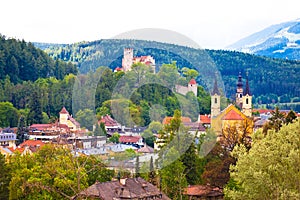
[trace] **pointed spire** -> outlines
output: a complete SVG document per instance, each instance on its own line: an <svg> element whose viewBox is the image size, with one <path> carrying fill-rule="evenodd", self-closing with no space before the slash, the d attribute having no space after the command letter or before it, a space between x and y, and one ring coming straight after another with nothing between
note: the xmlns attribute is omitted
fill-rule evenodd
<svg viewBox="0 0 300 200"><path fill-rule="evenodd" d="M242 88L243 86L242 78L241 73L240 71L239 73L237 85L238 88Z"/></svg>
<svg viewBox="0 0 300 200"><path fill-rule="evenodd" d="M214 87L212 93L212 95L216 95L214 94L220 95L220 94L217 83L217 73L216 71L215 76Z"/></svg>
<svg viewBox="0 0 300 200"><path fill-rule="evenodd" d="M249 94L247 95L251 96L249 84L248 77L248 70L246 73L246 87L244 92L244 96L245 95Z"/></svg>

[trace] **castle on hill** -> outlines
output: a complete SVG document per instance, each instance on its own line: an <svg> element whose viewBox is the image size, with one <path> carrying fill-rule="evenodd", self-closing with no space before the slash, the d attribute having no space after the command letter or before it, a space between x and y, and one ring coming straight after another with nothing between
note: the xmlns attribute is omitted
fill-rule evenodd
<svg viewBox="0 0 300 200"><path fill-rule="evenodd" d="M152 70L155 74L155 60L152 56L148 55L146 56L134 57L133 52L133 48L125 48L124 51L122 61L122 68L116 68L116 71L122 71L126 72L131 70L132 69L132 65L136 63L141 63L146 65L152 68Z"/></svg>
<svg viewBox="0 0 300 200"><path fill-rule="evenodd" d="M189 92L193 92L196 97L197 95L197 86L198 86L195 80L196 79L191 79L187 86L177 85L175 85L175 89L177 93L181 93L179 94L185 95Z"/></svg>

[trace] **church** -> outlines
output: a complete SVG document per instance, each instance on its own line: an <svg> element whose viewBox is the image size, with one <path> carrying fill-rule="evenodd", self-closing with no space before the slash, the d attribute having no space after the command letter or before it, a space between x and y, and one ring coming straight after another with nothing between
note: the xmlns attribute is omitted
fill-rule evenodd
<svg viewBox="0 0 300 200"><path fill-rule="evenodd" d="M233 104L228 105L225 109L221 111L221 94L218 88L217 81L215 79L213 90L211 94L211 126L218 136L226 134L226 130L234 128L239 134L243 134L245 131L251 134L253 130L252 107L252 96L249 85L248 76L246 78L246 84L244 89L243 84L242 77L241 73L239 73L236 90L235 101L235 105Z"/></svg>

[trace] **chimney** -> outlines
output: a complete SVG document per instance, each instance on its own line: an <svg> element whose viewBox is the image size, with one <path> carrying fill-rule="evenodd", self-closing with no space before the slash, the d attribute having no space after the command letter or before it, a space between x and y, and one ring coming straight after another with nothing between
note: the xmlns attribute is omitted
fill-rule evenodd
<svg viewBox="0 0 300 200"><path fill-rule="evenodd" d="M126 185L126 178L122 179L120 179L120 184L124 186Z"/></svg>

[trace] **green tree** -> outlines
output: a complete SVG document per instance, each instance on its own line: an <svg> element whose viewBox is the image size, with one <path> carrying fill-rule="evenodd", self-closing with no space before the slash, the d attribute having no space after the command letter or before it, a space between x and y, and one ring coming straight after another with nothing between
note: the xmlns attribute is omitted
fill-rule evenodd
<svg viewBox="0 0 300 200"><path fill-rule="evenodd" d="M149 169L148 178L149 182L153 184L153 185L157 185L157 177L156 172L154 168L153 157L151 156L149 165Z"/></svg>
<svg viewBox="0 0 300 200"><path fill-rule="evenodd" d="M31 95L30 101L28 106L30 110L27 118L30 125L33 124L38 124L42 123L43 117L42 111L41 98L40 94L38 90L38 88L34 88L32 92L32 97Z"/></svg>
<svg viewBox="0 0 300 200"><path fill-rule="evenodd" d="M118 133L114 133L109 139L109 141L115 143L119 143L119 141L120 135Z"/></svg>
<svg viewBox="0 0 300 200"><path fill-rule="evenodd" d="M203 166L201 166L201 161L196 152L196 148L194 142L192 142L192 143L186 152L182 155L181 156L181 160L185 167L185 169L184 173L186 177L186 179L189 185L196 185L202 183L201 176L202 175L201 172L203 172Z"/></svg>
<svg viewBox="0 0 300 200"><path fill-rule="evenodd" d="M285 122L286 124L293 123L293 122L297 117L294 111L293 110L289 111L290 112L286 115L285 119Z"/></svg>
<svg viewBox="0 0 300 200"><path fill-rule="evenodd" d="M99 126L98 122L97 124L96 122L96 127L94 131L94 135L97 136L106 136L107 134L104 123L102 121Z"/></svg>
<svg viewBox="0 0 300 200"><path fill-rule="evenodd" d="M138 177L140 177L140 166L139 155L136 156L135 167L135 175L136 179Z"/></svg>
<svg viewBox="0 0 300 200"><path fill-rule="evenodd" d="M93 156L76 156L68 149L61 147L49 145L45 145L33 155L26 155L22 156L18 154L12 157L9 164L11 170L12 178L9 185L9 191L10 199L69 199L76 194L95 182L96 180L100 181L109 181L113 175L111 171L106 169L102 161Z"/></svg>
<svg viewBox="0 0 300 200"><path fill-rule="evenodd" d="M96 119L95 115L93 111L89 109L85 109L83 110L79 110L76 114L76 120L80 123L81 127L84 127L88 129L89 130L93 130L93 125L95 124L96 120Z"/></svg>
<svg viewBox="0 0 300 200"><path fill-rule="evenodd" d="M274 129L276 133L277 132L278 132L282 126L285 120L285 116L284 113L280 112L278 107L277 106L273 112L272 110L272 115L269 119L268 125L267 123L264 127L264 132L267 133L267 130L272 129Z"/></svg>
<svg viewBox="0 0 300 200"><path fill-rule="evenodd" d="M18 110L14 107L12 103L8 102L0 102L0 127L17 127L18 124L19 114Z"/></svg>
<svg viewBox="0 0 300 200"><path fill-rule="evenodd" d="M22 143L23 143L26 138L26 136L28 132L28 130L26 126L26 122L24 116L21 116L19 119L17 134L17 138L16 145L18 145Z"/></svg>
<svg viewBox="0 0 300 200"><path fill-rule="evenodd" d="M10 171L8 166L5 160L5 156L0 153L0 172L1 170L0 177L0 199L1 199L5 200L9 198L8 188L11 177L10 175Z"/></svg>
<svg viewBox="0 0 300 200"><path fill-rule="evenodd" d="M164 192L172 199L176 200L177 199L182 199L183 195L184 188L188 185L184 172L185 171L185 167L183 163L178 159L173 162L174 158L176 158L179 156L177 151L172 147L168 152L166 156L166 160L165 161L164 166L160 171L161 183L161 187L163 191Z"/></svg>
<svg viewBox="0 0 300 200"><path fill-rule="evenodd" d="M238 161L235 166L232 166L230 175L237 183L239 187L237 188L228 188L225 190L226 196L232 199L300 199L300 156L300 142L299 138L300 122L299 120L294 123L282 126L278 133L274 132L270 132L266 135L263 135L259 130L258 134L262 136L253 141L252 147L249 151L243 146L236 147L233 154Z"/></svg>

